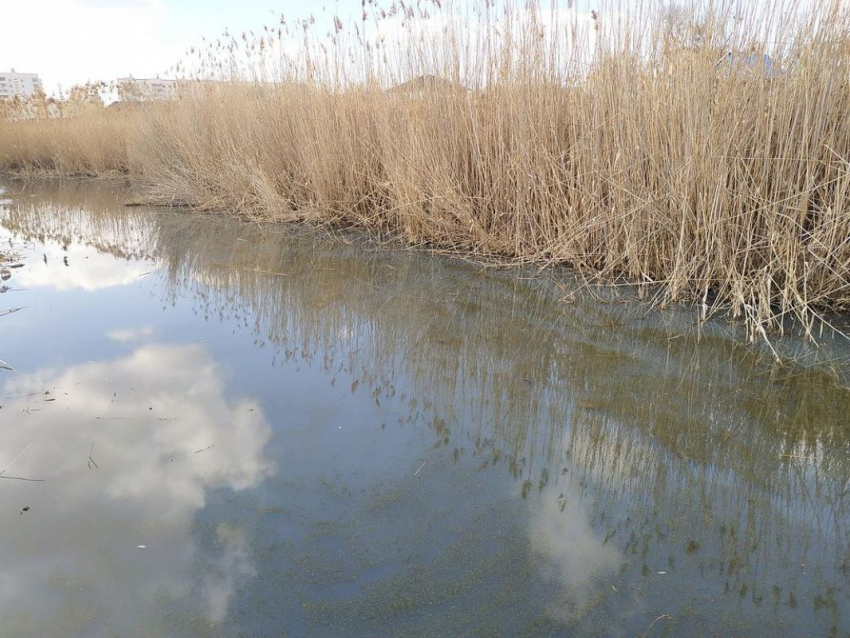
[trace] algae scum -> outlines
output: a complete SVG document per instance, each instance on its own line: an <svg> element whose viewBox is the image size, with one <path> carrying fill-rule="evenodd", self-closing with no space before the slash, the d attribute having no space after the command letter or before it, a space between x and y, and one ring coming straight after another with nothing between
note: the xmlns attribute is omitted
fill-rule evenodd
<svg viewBox="0 0 850 638"><path fill-rule="evenodd" d="M121 206L127 195L112 185L10 184L0 211L0 251L22 263L3 284L0 323L0 358L15 370L0 370L0 637L259 636L847 636L850 632L850 494L850 395L840 374L850 349L825 335L817 348L788 336L775 342L778 353L799 363L778 367L764 347L744 345L736 329L720 321L698 330L688 308L651 312L643 306L577 295L570 305L566 281L534 278L291 227L257 226L210 216Z"/></svg>

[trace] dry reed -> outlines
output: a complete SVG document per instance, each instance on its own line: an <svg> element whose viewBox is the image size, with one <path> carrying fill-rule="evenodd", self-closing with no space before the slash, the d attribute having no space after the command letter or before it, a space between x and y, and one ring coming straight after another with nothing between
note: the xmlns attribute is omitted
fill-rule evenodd
<svg viewBox="0 0 850 638"><path fill-rule="evenodd" d="M566 264L611 280L618 278L653 287L660 301L696 300L706 317L721 308L745 319L757 335L793 316L810 330L820 310L850 308L850 18L838 2L815 0L804 15L794 2L773 2L741 12L735 3L720 1L662 13L643 2L583 16L574 9L545 10L533 3L497 8L492 1L448 9L433 0L414 8L395 2L388 10L364 1L364 20L347 27L337 19L327 36L316 35L315 19L224 39L197 53L190 92L170 104L115 113L109 109L67 120L4 123L0 132L0 170L81 175L130 174L148 201L230 211L261 220L314 220L362 226L420 244L517 261ZM389 91L399 80L423 75L423 80Z"/></svg>

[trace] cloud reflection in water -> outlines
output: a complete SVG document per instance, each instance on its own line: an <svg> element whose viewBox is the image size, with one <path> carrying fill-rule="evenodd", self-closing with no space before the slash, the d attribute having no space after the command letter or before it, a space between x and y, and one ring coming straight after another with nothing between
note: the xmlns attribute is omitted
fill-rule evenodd
<svg viewBox="0 0 850 638"><path fill-rule="evenodd" d="M45 370L8 381L2 393L14 397L3 405L6 426L0 430L0 448L4 467L32 442L32 446L8 474L45 479L44 484L3 480L0 507L4 513L4 532L0 538L0 613L9 636L129 635L141 627L180 636L179 627L156 628L172 612L205 625L224 620L234 588L253 574L246 530L236 521L217 522L206 532L219 555L212 558L200 555L210 547L199 548L196 515L205 507L209 490L245 490L256 486L274 470L264 451L272 432L256 400L229 397L223 371L204 347L196 345L153 345L141 347L122 359L77 365L64 370ZM32 509L19 515L24 505Z"/></svg>
<svg viewBox="0 0 850 638"><path fill-rule="evenodd" d="M566 484L560 494L557 488L549 487L530 502L529 537L532 550L544 560L541 576L558 584L562 591L548 607L549 616L560 622L570 623L578 619L592 603L592 599L599 591L600 583L615 574L622 562L622 557L613 546L605 544L592 527L582 499L576 488Z"/></svg>

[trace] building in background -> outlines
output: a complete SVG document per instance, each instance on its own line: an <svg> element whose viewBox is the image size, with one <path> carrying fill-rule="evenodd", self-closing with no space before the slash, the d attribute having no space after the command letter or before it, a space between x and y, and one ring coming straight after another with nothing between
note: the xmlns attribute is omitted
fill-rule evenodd
<svg viewBox="0 0 850 638"><path fill-rule="evenodd" d="M25 99L33 97L37 93L43 92L42 84L37 74L23 73L17 73L13 68L11 71L7 72L0 71L0 99L5 99L9 100L14 98Z"/></svg>
<svg viewBox="0 0 850 638"><path fill-rule="evenodd" d="M117 79L117 85L118 99L123 102L134 102L161 101L175 99L178 95L178 80L168 79L147 79L127 77Z"/></svg>

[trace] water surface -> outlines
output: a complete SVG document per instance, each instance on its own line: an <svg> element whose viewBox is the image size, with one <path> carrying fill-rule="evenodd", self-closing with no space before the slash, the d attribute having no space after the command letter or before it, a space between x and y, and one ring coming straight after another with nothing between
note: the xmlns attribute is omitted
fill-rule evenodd
<svg viewBox="0 0 850 638"><path fill-rule="evenodd" d="M120 186L10 183L0 208L0 252L17 255L0 297L0 323L0 358L16 369L0 371L0 637L439 636L848 636L850 392L841 386L849 348L825 334L818 348L790 336L776 342L777 352L802 363L779 367L765 346L746 344L742 330L721 321L699 327L690 309L659 311L575 292L568 278L536 278L393 247L377 247L355 236L237 222L214 216L126 207Z"/></svg>

